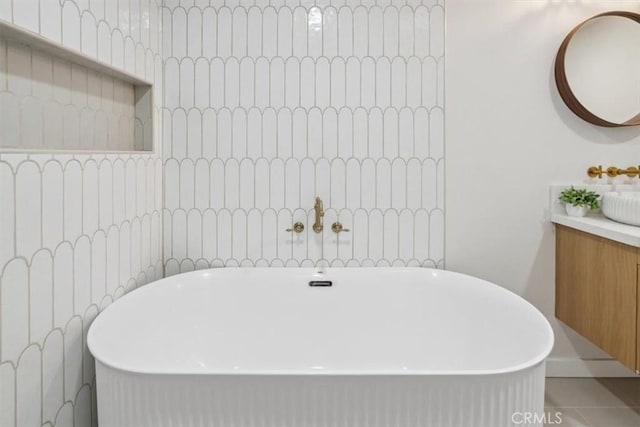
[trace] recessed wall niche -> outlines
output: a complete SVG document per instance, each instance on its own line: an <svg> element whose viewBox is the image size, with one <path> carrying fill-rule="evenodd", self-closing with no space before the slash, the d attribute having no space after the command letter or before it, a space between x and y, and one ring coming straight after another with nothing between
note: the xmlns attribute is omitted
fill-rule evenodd
<svg viewBox="0 0 640 427"><path fill-rule="evenodd" d="M76 151L152 151L152 88L151 84L54 43L34 34L0 21L0 151L38 150L49 151L65 150Z"/></svg>

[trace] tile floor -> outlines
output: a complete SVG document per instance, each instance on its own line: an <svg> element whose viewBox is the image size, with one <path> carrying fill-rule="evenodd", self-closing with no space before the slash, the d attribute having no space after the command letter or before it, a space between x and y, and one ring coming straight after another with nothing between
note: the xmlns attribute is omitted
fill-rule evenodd
<svg viewBox="0 0 640 427"><path fill-rule="evenodd" d="M571 427L640 427L640 378L547 378L545 402L548 423L544 426ZM554 415L559 412L560 423Z"/></svg>

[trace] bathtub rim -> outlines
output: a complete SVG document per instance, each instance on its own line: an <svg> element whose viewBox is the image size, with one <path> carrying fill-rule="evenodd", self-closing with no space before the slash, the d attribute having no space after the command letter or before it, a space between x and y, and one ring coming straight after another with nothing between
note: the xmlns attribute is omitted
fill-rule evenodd
<svg viewBox="0 0 640 427"><path fill-rule="evenodd" d="M264 370L256 371L244 370L236 372L225 371L223 372L167 372L145 371L130 369L124 369L105 362L94 356L97 362L111 370L134 375L141 376L184 377L295 377L405 377L413 376L416 377L429 377L433 376L444 377L448 376L453 377L477 377L507 375L521 372L538 367L542 364L546 364L546 356L535 363L517 365L514 369L496 370L454 371L401 370L391 371L378 370L374 371L307 371L297 371L293 370L285 371L272 371Z"/></svg>
<svg viewBox="0 0 640 427"><path fill-rule="evenodd" d="M525 298L508 289L486 280L462 273L446 270L423 267L365 267L369 269L383 269L389 271L432 271L451 276L456 276L481 282L509 295L509 298L514 298L527 309L535 313L546 330L548 338L544 348L534 357L525 362L504 368L496 369L454 370L422 370L418 369L368 370L342 370L338 371L326 370L268 370L262 369L258 370L244 369L236 371L222 370L213 370L209 372L174 372L125 368L118 363L112 363L94 353L93 343L95 339L92 333L92 323L87 334L87 346L92 356L102 364L111 369L141 375L178 376L308 376L400 376L476 376L508 374L526 370L545 362L554 347L555 335L549 321L541 311ZM199 276L208 272L219 270L272 270L277 267L226 267L191 271L163 278L136 289L120 297L123 298L134 292L143 291L151 286L158 285L164 282L168 282L177 277ZM103 313L112 308L115 301L98 314L95 320ZM328 273L332 270L341 270L341 268L333 268L323 269L323 273ZM278 267L285 270L291 268L284 267ZM304 268L308 270L314 270L314 268Z"/></svg>

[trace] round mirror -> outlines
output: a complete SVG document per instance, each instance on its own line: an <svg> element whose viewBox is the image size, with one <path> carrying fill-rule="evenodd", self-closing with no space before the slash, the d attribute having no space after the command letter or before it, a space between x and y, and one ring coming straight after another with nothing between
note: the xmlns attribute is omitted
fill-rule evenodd
<svg viewBox="0 0 640 427"><path fill-rule="evenodd" d="M556 57L555 72L556 83L561 97L570 109L581 118L593 124L609 127L640 125L640 15L629 12L607 12L593 17L581 23L570 32L563 42Z"/></svg>

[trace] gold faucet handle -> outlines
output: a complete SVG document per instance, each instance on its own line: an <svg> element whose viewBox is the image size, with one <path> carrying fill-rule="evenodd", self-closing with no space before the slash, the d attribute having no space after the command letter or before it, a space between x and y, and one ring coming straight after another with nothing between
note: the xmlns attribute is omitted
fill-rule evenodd
<svg viewBox="0 0 640 427"><path fill-rule="evenodd" d="M589 167L587 172L589 177L593 178L597 177L601 179L604 172L601 164L597 167L595 166Z"/></svg>
<svg viewBox="0 0 640 427"><path fill-rule="evenodd" d="M627 172L626 174L629 178L633 178L637 176L640 176L640 167L630 166L629 166L626 171Z"/></svg>
<svg viewBox="0 0 640 427"><path fill-rule="evenodd" d="M288 232L302 233L304 230L304 224L300 222L296 222L293 226L293 227L285 230Z"/></svg>
<svg viewBox="0 0 640 427"><path fill-rule="evenodd" d="M336 222L332 224L331 228L334 233L349 232L350 230L343 227L343 226L340 222Z"/></svg>

